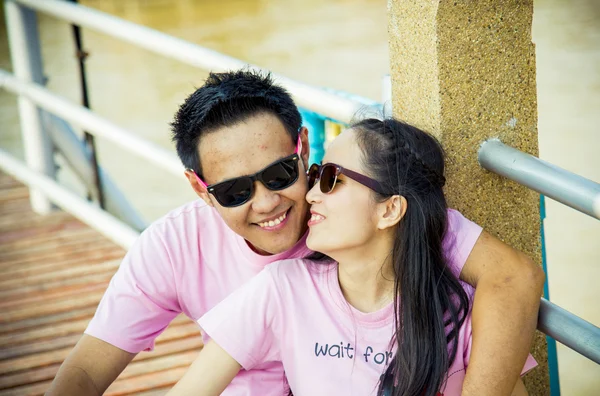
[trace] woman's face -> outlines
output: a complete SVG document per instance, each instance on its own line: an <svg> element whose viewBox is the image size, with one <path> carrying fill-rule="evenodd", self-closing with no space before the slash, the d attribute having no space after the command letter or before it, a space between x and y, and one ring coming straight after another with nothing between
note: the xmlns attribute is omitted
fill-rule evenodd
<svg viewBox="0 0 600 396"><path fill-rule="evenodd" d="M306 198L311 207L311 217L309 223L309 234L307 240L307 246L314 251L322 252L336 259L336 252L342 251L350 253L358 249L363 248L373 240L377 231L377 204L374 198L374 192L367 187L342 174L338 178L334 189L330 194L321 193L318 180L315 185L307 194ZM350 129L345 131L330 144L322 163L333 163L367 176L371 177L362 166L361 159L361 151L355 139L355 131Z"/></svg>

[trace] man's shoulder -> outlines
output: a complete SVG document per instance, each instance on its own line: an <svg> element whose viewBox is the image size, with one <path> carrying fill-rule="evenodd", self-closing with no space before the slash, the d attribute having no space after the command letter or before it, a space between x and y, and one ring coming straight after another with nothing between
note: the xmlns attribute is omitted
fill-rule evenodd
<svg viewBox="0 0 600 396"><path fill-rule="evenodd" d="M218 214L216 212L213 208L200 199L196 199L174 209L152 223L152 225L159 225L169 223L177 222L177 221L193 219L199 216L202 217L210 217Z"/></svg>
<svg viewBox="0 0 600 396"><path fill-rule="evenodd" d="M335 262L329 260L315 261L308 258L295 258L293 259L287 259L278 261L268 265L266 268L270 272L277 283L284 282L290 279L292 284L297 284L301 279L312 283L322 278L323 276L336 269Z"/></svg>
<svg viewBox="0 0 600 396"><path fill-rule="evenodd" d="M208 205L203 200L199 199L187 203L169 212L149 225L146 231L154 234L177 235L184 235L197 234L206 228L218 229L227 228L227 226L214 208Z"/></svg>

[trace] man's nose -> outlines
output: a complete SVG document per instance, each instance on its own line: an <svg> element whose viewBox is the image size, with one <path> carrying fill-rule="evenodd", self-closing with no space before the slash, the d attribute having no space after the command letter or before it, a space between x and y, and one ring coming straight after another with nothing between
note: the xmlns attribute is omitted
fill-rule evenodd
<svg viewBox="0 0 600 396"><path fill-rule="evenodd" d="M274 211L281 202L281 198L278 191L272 191L268 189L260 182L256 180L255 187L254 196L252 202L252 208L255 212L260 213L270 213Z"/></svg>

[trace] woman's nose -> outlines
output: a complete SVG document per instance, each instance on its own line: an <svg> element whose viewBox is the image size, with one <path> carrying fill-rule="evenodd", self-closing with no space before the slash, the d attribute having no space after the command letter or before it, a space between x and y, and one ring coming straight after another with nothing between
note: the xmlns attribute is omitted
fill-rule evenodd
<svg viewBox="0 0 600 396"><path fill-rule="evenodd" d="M312 188L310 189L306 195L306 199L308 203L312 205L312 204L320 202L322 198L322 193L319 186L319 180L316 180L316 181Z"/></svg>

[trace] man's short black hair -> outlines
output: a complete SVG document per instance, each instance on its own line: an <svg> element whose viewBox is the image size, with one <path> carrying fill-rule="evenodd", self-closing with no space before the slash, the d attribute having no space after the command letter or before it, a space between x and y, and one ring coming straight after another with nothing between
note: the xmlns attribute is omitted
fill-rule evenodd
<svg viewBox="0 0 600 396"><path fill-rule="evenodd" d="M202 172L198 151L198 144L202 135L219 128L231 126L261 113L268 113L277 117L285 127L295 144L302 121L300 114L290 94L283 88L273 83L270 73L248 70L239 70L220 73L210 73L204 85L199 88L186 99L177 112L171 125L172 131L172 139L175 143L178 155L186 169L191 169L201 176Z"/></svg>

